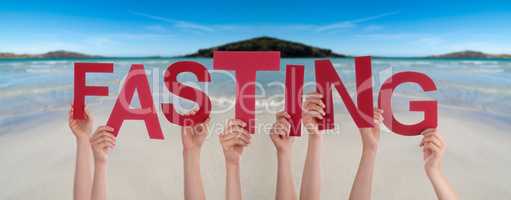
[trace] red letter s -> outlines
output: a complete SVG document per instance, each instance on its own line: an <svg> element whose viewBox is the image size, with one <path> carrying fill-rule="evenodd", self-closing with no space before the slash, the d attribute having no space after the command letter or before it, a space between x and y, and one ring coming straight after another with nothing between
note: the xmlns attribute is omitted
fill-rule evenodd
<svg viewBox="0 0 511 200"><path fill-rule="evenodd" d="M194 101L198 104L199 108L195 115L185 116L177 113L171 103L162 103L161 105L164 115L169 122L182 126L190 126L195 124L204 122L209 116L211 109L211 103L209 97L201 91L189 86L183 84L177 81L178 74L182 72L190 72L194 74L200 82L209 82L211 79L210 75L206 68L200 63L188 61L184 61L180 62L177 62L169 66L165 72L164 79L165 84L169 91L176 94L176 95L189 100Z"/></svg>

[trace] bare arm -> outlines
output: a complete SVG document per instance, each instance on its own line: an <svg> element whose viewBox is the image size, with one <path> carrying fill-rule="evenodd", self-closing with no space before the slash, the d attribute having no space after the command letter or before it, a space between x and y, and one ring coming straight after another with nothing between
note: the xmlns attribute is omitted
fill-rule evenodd
<svg viewBox="0 0 511 200"><path fill-rule="evenodd" d="M325 106L322 101L322 95L315 93L309 94L304 103L305 113L304 111L303 119L304 125L309 132L307 153L304 168L301 185L300 199L305 200L319 200L320 198L321 172L320 174L321 154L321 150L322 136L318 129L318 120L322 120L325 114L324 109Z"/></svg>
<svg viewBox="0 0 511 200"><path fill-rule="evenodd" d="M200 152L196 150L190 150L184 150L183 154L184 160L184 175L185 179L184 182L184 186L185 200L205 200L205 194L200 169Z"/></svg>
<svg viewBox="0 0 511 200"><path fill-rule="evenodd" d="M297 199L292 172L291 167L291 157L292 157L289 152L279 152L278 155L278 175L277 180L276 199L279 200L295 200Z"/></svg>
<svg viewBox="0 0 511 200"><path fill-rule="evenodd" d="M297 199L291 167L292 152L292 148L293 138L289 134L290 128L290 124L288 120L290 120L290 116L285 112L279 112L276 116L276 121L272 128L270 136L276 148L277 152L278 166L277 175L276 198L278 200L295 200Z"/></svg>
<svg viewBox="0 0 511 200"><path fill-rule="evenodd" d="M71 107L68 120L69 126L75 136L76 140L76 154L75 169L73 189L73 199L78 200L89 200L91 197L91 193L93 177L93 157L91 147L89 141L92 129L92 119L87 109L85 111L85 119L73 119L73 108Z"/></svg>
<svg viewBox="0 0 511 200"><path fill-rule="evenodd" d="M447 177L445 176L440 172L436 173L435 173L428 175L428 176L433 186L438 199L441 200L455 200L459 199L458 195L448 181Z"/></svg>
<svg viewBox="0 0 511 200"><path fill-rule="evenodd" d="M372 183L374 167L376 152L366 152L364 151L362 155L358 170L350 194L350 200L370 200L372 195Z"/></svg>
<svg viewBox="0 0 511 200"><path fill-rule="evenodd" d="M380 133L380 129L379 127L383 118L382 114L382 110L377 110L374 114L374 120L375 128L361 128L360 132L362 140L363 148L362 154L358 169L350 194L350 200L370 200L372 197L372 190L373 174Z"/></svg>
<svg viewBox="0 0 511 200"><path fill-rule="evenodd" d="M239 163L237 164L232 163L230 164L226 164L226 192L225 190L226 196L226 200L241 200L242 198L241 190L240 173L240 168Z"/></svg>
<svg viewBox="0 0 511 200"><path fill-rule="evenodd" d="M240 120L230 120L228 124L223 133L219 136L222 146L224 154L225 159L226 173L226 200L241 200L242 198L240 176L240 159L244 148L249 144L250 144L251 136L245 128L247 124Z"/></svg>
<svg viewBox="0 0 511 200"><path fill-rule="evenodd" d="M93 160L92 151L90 147L89 138L85 137L86 138L77 138L77 147L75 168L74 181L74 200L89 200L91 197L91 193L93 181Z"/></svg>
<svg viewBox="0 0 511 200"><path fill-rule="evenodd" d="M200 168L200 154L202 145L207 136L208 132L209 124L209 118L203 123L192 126L186 127L182 127L182 131L181 131L183 147L184 171L184 194L185 200L205 200L205 195L201 173ZM195 114L195 111L193 111L189 114Z"/></svg>
<svg viewBox="0 0 511 200"><path fill-rule="evenodd" d="M108 155L115 146L115 138L112 134L113 128L106 126L100 126L95 133L91 139L91 143L94 155L95 163L95 168L93 185L92 190L92 200L107 200L107 167Z"/></svg>
<svg viewBox="0 0 511 200"><path fill-rule="evenodd" d="M95 166L94 179L92 193L92 200L106 200L107 198L107 164L105 163L96 163Z"/></svg>
<svg viewBox="0 0 511 200"><path fill-rule="evenodd" d="M318 135L313 136L309 136L308 148L307 153L302 179L300 199L305 200L319 200L320 198L321 172L320 174L321 153L321 149L322 137L318 132Z"/></svg>
<svg viewBox="0 0 511 200"><path fill-rule="evenodd" d="M423 156L425 163L425 170L428 177L433 186L436 195L439 200L458 200L459 196L454 189L449 183L447 177L443 175L442 168L442 160L445 149L446 146L442 137L438 133L436 129L426 129L422 134L424 137L420 145L423 150Z"/></svg>

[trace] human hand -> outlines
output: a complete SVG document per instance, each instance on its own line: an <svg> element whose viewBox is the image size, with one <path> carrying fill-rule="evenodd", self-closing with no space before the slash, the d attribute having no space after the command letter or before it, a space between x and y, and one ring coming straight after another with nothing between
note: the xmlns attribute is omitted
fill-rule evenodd
<svg viewBox="0 0 511 200"><path fill-rule="evenodd" d="M209 128L209 124L210 120L209 118L204 121L204 122L190 126L183 126L181 129L181 137L184 151L185 150L200 150L201 147L208 134ZM185 116L192 115L196 113L196 110L195 110L191 112L185 115Z"/></svg>
<svg viewBox="0 0 511 200"><path fill-rule="evenodd" d="M286 112L283 111L276 114L276 121L271 130L270 135L271 139L279 153L283 153L290 152L292 145L294 139L289 135L290 127L291 125L289 121L291 119L290 115Z"/></svg>
<svg viewBox="0 0 511 200"><path fill-rule="evenodd" d="M96 163L105 163L108 159L108 155L115 146L116 144L116 139L114 135L111 133L115 130L114 129L108 126L100 126L95 132L90 141Z"/></svg>
<svg viewBox="0 0 511 200"><path fill-rule="evenodd" d="M228 121L227 126L223 132L219 136L220 142L222 145L223 150L225 159L227 164L232 165L238 165L242 153L244 148L249 144L250 144L251 136L245 128L247 125L246 123L240 120L236 119L232 119Z"/></svg>
<svg viewBox="0 0 511 200"><path fill-rule="evenodd" d="M311 137L320 136L318 126L320 120L322 120L325 113L324 109L325 107L324 103L322 101L323 95L316 92L315 92L307 94L305 102L303 104L304 111L302 115L302 120L305 127L308 131Z"/></svg>
<svg viewBox="0 0 511 200"><path fill-rule="evenodd" d="M85 109L85 113L84 111L85 118L83 119L73 119L74 109L72 105L68 114L68 124L73 133L77 139L83 138L87 139L89 138L92 131L92 124L93 120L86 106Z"/></svg>
<svg viewBox="0 0 511 200"><path fill-rule="evenodd" d="M373 151L375 152L377 150L380 136L380 126L383 120L383 110L381 109L377 109L374 113L374 127L370 128L359 128L359 130L362 140L363 145L363 149L369 151Z"/></svg>
<svg viewBox="0 0 511 200"><path fill-rule="evenodd" d="M445 151L446 146L442 138L436 129L427 129L421 133L424 136L419 146L422 147L423 153L423 158L425 162L424 167L426 172L429 177L435 174L441 173L442 161L443 155Z"/></svg>

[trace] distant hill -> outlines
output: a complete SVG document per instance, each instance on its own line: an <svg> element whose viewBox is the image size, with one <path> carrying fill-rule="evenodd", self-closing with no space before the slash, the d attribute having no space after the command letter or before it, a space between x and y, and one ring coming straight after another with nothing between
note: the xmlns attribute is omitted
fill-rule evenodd
<svg viewBox="0 0 511 200"><path fill-rule="evenodd" d="M449 53L445 54L431 56L429 57L436 58L511 58L511 55L509 54L489 54L478 51L466 50L467 51L462 51Z"/></svg>
<svg viewBox="0 0 511 200"><path fill-rule="evenodd" d="M325 49L311 46L296 42L288 41L280 39L270 37L262 36L264 37L259 37L241 41L226 44L215 47L204 49L200 49L195 53L184 56L187 57L213 57L213 51L219 50L222 51L281 51L281 57L346 57L346 55L336 53L329 49Z"/></svg>
<svg viewBox="0 0 511 200"><path fill-rule="evenodd" d="M24 54L4 53L0 53L0 58L98 58L102 56L97 56L84 54L75 52L60 50L58 51L53 51L42 54Z"/></svg>

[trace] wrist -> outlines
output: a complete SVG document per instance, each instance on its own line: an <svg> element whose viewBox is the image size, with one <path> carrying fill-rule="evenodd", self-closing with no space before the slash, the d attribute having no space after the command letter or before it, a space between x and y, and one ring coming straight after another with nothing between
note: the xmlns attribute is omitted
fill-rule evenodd
<svg viewBox="0 0 511 200"><path fill-rule="evenodd" d="M87 143L90 139L90 136L88 134L84 133L76 133L75 135L76 139L78 142L83 141L87 141Z"/></svg>
<svg viewBox="0 0 511 200"><path fill-rule="evenodd" d="M280 155L285 155L290 153L291 152L291 148L287 148L287 147L285 148L281 147L277 147L276 150L277 150L277 154Z"/></svg>
<svg viewBox="0 0 511 200"><path fill-rule="evenodd" d="M183 155L186 156L200 156L200 148L197 147L193 148L195 147L185 148L187 147L183 148Z"/></svg>
<svg viewBox="0 0 511 200"><path fill-rule="evenodd" d="M433 168L426 168L426 170L425 170L428 177L431 179L438 177L441 177L443 173L442 173L441 169L436 167L431 167Z"/></svg>
<svg viewBox="0 0 511 200"><path fill-rule="evenodd" d="M284 150L278 150L277 153L278 158L289 158L291 155L291 151L288 149Z"/></svg>
<svg viewBox="0 0 511 200"><path fill-rule="evenodd" d="M95 159L95 168L100 168L98 169L105 168L106 168L107 164L107 160L105 159Z"/></svg>
<svg viewBox="0 0 511 200"><path fill-rule="evenodd" d="M226 158L225 164L226 162L226 167L230 168L234 168L239 167L239 158L238 160L234 160L228 159Z"/></svg>
<svg viewBox="0 0 511 200"><path fill-rule="evenodd" d="M364 143L363 148L363 153L366 154L376 154L378 150L378 145L365 145Z"/></svg>

